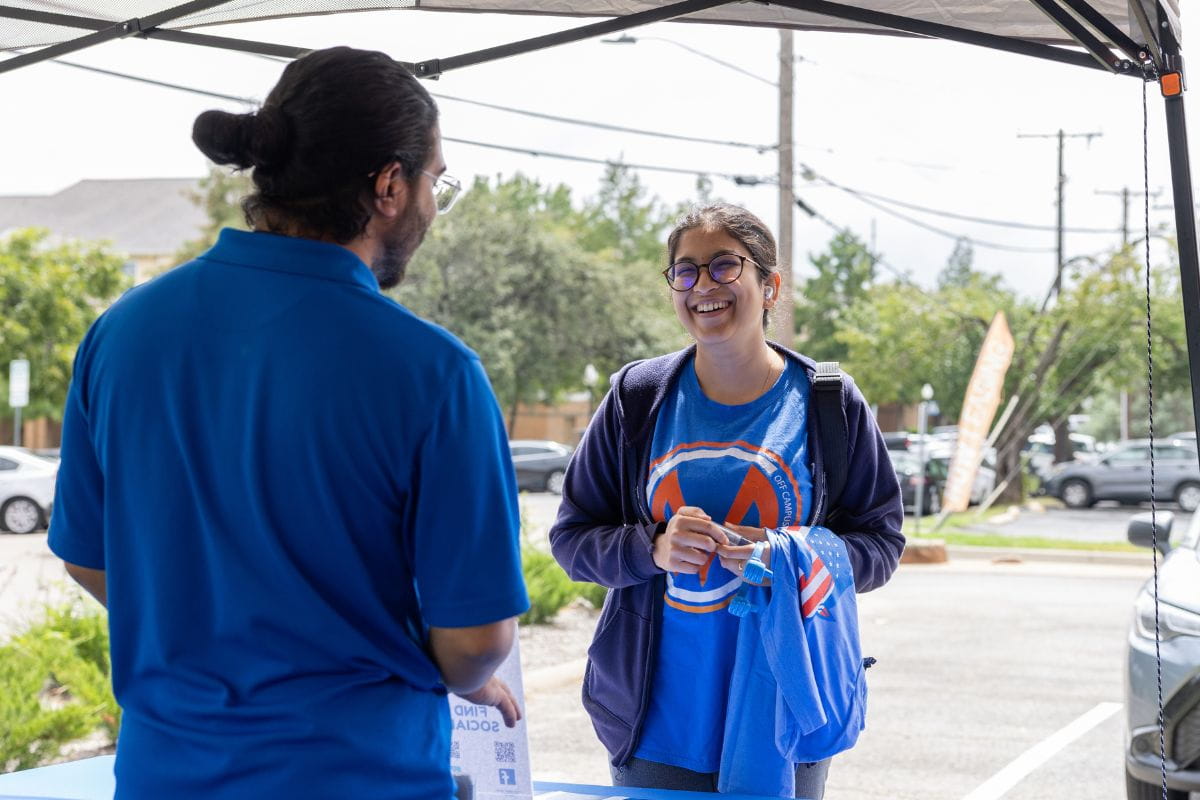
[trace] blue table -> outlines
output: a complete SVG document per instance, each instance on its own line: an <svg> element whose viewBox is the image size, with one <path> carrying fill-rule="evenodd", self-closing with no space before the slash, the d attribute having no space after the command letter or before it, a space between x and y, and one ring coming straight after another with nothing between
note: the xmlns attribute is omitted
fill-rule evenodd
<svg viewBox="0 0 1200 800"><path fill-rule="evenodd" d="M115 757L110 755L97 757L51 766L0 775L0 800L111 800L114 790L113 764ZM617 788L606 786L533 781L534 796L542 800L589 800L596 797L635 800L713 800L713 795L703 793L647 789ZM727 794L719 796L724 800L763 800L752 796Z"/></svg>

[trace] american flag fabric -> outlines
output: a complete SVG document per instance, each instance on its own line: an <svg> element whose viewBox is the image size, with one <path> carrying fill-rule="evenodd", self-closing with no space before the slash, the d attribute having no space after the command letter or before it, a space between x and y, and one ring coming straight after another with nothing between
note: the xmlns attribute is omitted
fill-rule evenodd
<svg viewBox="0 0 1200 800"><path fill-rule="evenodd" d="M799 577L800 597L802 614L807 619L817 616L830 618L837 591L853 584L853 575L844 543L832 532L822 527L786 527L786 532L799 538L804 546L802 551L808 555L810 562L805 570Z"/></svg>

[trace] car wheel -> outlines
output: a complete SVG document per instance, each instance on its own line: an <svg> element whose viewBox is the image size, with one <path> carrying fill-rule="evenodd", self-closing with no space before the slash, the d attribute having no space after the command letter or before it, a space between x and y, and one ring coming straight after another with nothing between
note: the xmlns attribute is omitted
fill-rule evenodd
<svg viewBox="0 0 1200 800"><path fill-rule="evenodd" d="M923 510L925 514L933 516L939 514L941 510L941 505L940 492L934 490L929 493L926 504L927 508Z"/></svg>
<svg viewBox="0 0 1200 800"><path fill-rule="evenodd" d="M565 474L563 470L555 470L548 474L545 483L545 489L550 492L557 494L561 494L563 486Z"/></svg>
<svg viewBox="0 0 1200 800"><path fill-rule="evenodd" d="M1094 502L1090 485L1086 481L1075 479L1065 481L1061 489L1061 498L1068 507L1075 508L1084 508L1092 506Z"/></svg>
<svg viewBox="0 0 1200 800"><path fill-rule="evenodd" d="M1160 800L1164 798L1161 785L1142 782L1129 773L1126 768L1126 790L1127 800ZM1189 792L1171 789L1167 789L1165 800L1188 800Z"/></svg>
<svg viewBox="0 0 1200 800"><path fill-rule="evenodd" d="M34 531L42 524L42 515L40 507L32 500L22 497L17 497L8 501L0 512L0 519L7 530L17 534L26 534Z"/></svg>
<svg viewBox="0 0 1200 800"><path fill-rule="evenodd" d="M1184 512L1190 513L1196 511L1200 506L1200 484L1190 482L1182 484L1176 489L1175 496L1176 501Z"/></svg>

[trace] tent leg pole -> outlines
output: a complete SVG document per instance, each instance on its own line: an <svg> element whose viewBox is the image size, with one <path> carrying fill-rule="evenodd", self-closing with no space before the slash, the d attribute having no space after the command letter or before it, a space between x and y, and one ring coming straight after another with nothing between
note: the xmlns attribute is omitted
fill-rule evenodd
<svg viewBox="0 0 1200 800"><path fill-rule="evenodd" d="M1183 94L1165 98L1167 129L1177 234L1182 296L1191 384L1194 423L1200 431L1200 261L1197 250L1197 233Z"/></svg>

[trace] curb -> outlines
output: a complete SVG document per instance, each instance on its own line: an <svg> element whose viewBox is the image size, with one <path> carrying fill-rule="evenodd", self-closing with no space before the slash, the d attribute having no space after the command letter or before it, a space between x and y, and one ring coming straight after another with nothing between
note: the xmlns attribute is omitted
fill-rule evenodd
<svg viewBox="0 0 1200 800"><path fill-rule="evenodd" d="M1042 562L1079 563L1122 566L1151 566L1150 551L1131 553L1087 550L1035 548L1014 548L983 546L951 545L945 547L949 557L962 559Z"/></svg>
<svg viewBox="0 0 1200 800"><path fill-rule="evenodd" d="M525 696L562 688L573 685L581 685L583 679L587 661L586 657L554 665L531 670L524 674L522 682Z"/></svg>

